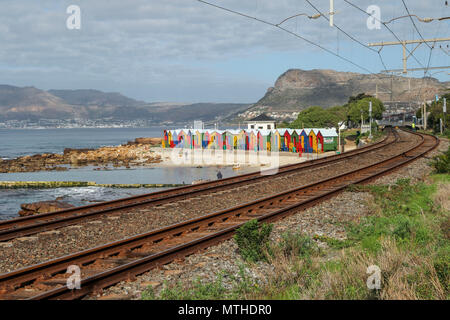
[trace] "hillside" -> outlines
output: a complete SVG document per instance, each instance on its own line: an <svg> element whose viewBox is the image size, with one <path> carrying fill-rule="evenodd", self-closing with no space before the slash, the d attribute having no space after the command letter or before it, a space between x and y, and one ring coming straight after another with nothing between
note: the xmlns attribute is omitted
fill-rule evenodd
<svg viewBox="0 0 450 320"><path fill-rule="evenodd" d="M80 119L147 120L151 124L160 124L165 122L182 124L189 121L197 120L210 121L219 120L225 117L248 108L249 104L211 103L200 103L190 104L163 102L151 103L135 100L118 93L109 93L96 90L52 90L46 91L31 87L18 87L6 85L0 85L0 122L8 120L24 120L37 121L41 119L52 119L61 120Z"/></svg>
<svg viewBox="0 0 450 320"><path fill-rule="evenodd" d="M37 115L43 118L56 118L73 117L75 114L75 110L63 100L47 92L31 87L26 87L22 88L6 85L0 85L0 119L15 119L19 120L28 118L35 119Z"/></svg>
<svg viewBox="0 0 450 320"><path fill-rule="evenodd" d="M73 105L80 105L113 106L131 106L136 107L145 104L145 102L139 101L126 97L119 93L107 93L100 91L99 90L87 90L50 90L47 92L62 99L66 102Z"/></svg>
<svg viewBox="0 0 450 320"><path fill-rule="evenodd" d="M443 93L450 86L450 82L441 82L433 78L411 78L399 76L381 75L371 75L348 72L339 72L332 70L310 70L290 69L281 75L276 81L274 86L269 88L263 98L251 107L248 111L264 111L268 112L299 111L313 105L321 106L325 108L346 103L349 97L364 92L375 96L378 88L378 97L383 101L391 101L391 87L392 89L392 101L414 101L426 99L433 99L435 94ZM421 98L418 97L418 92L421 92Z"/></svg>

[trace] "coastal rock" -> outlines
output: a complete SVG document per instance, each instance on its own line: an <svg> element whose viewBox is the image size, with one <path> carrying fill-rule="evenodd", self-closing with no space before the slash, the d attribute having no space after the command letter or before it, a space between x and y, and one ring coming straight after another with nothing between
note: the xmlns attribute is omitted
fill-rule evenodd
<svg viewBox="0 0 450 320"><path fill-rule="evenodd" d="M21 216L28 216L37 214L46 213L67 209L74 207L74 206L68 203L57 200L53 201L44 201L26 204L21 204L21 209L23 209L17 213Z"/></svg>
<svg viewBox="0 0 450 320"><path fill-rule="evenodd" d="M139 137L141 138L136 138L134 142L130 141L127 143L128 145L141 144L156 145L161 144L163 139L162 138L146 137Z"/></svg>
<svg viewBox="0 0 450 320"><path fill-rule="evenodd" d="M162 138L137 138L135 143L118 146L101 147L97 149L77 149L65 148L63 154L38 154L30 156L25 156L14 159L4 160L0 161L0 173L24 172L47 171L55 170L59 171L68 170L63 165L83 166L90 165L98 167L111 164L115 167L121 166L126 166L155 163L161 162L161 156L150 150L150 146L161 143Z"/></svg>

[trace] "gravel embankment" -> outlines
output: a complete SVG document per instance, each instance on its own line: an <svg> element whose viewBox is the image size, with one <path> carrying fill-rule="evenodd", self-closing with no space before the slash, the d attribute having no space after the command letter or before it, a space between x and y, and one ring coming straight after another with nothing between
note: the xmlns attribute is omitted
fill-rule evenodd
<svg viewBox="0 0 450 320"><path fill-rule="evenodd" d="M424 176L428 175L432 172L432 168L429 164L432 158L442 152L447 150L450 144L450 140L444 138L440 139L440 143L437 148L432 151L423 157L416 160L412 164L405 166L386 176L384 176L376 180L373 184L391 184L395 183L398 179L405 178L411 178L413 182L418 180L422 180Z"/></svg>
<svg viewBox="0 0 450 320"><path fill-rule="evenodd" d="M235 276L239 274L240 266L245 265L239 254L237 246L233 240L227 240L221 244L211 247L200 253L194 254L188 257L182 262L174 262L164 266L160 269L154 269L138 277L136 281L130 282L122 282L105 290L102 295L92 296L87 299L140 299L142 293L148 286L152 286L157 295L163 287L165 280L169 286L177 283L188 284L198 278L205 282L213 282L218 274L224 271ZM342 223L356 220L367 213L368 208L365 204L371 197L369 193L361 193L344 192L339 195L318 205L293 215L275 223L271 237L276 240L286 231L300 230L311 235L324 235L335 238L344 239L345 233ZM256 281L260 283L264 281L266 276L272 272L272 268L269 264L260 262L250 269L246 267L246 273ZM225 287L231 287L233 283L231 277L223 276L223 283Z"/></svg>
<svg viewBox="0 0 450 320"><path fill-rule="evenodd" d="M164 281L170 286L179 283L186 285L190 284L192 280L198 278L205 282L215 281L219 272L226 271L234 275L238 275L240 266L243 262L237 250L237 246L232 239L217 245L209 248L202 252L189 256L182 262L173 262L160 269L155 269L137 277L137 281L129 282L122 282L105 290L102 295L88 297L88 299L140 299L143 291L149 286L153 287L156 294L162 289ZM272 239L278 239L282 233L288 230L300 230L311 235L323 235L334 238L345 239L345 232L342 222L355 221L368 214L369 210L368 202L373 198L368 192L343 192L335 197L280 221L275 222L272 234ZM393 184L397 179L407 177L415 181L421 179L432 170L428 164L430 158L447 149L449 145L449 140L443 139L437 149L431 152L424 158L419 159L392 173L376 180L371 184ZM272 270L271 266L265 263L259 263L250 269L246 266L246 271L255 281L264 282ZM230 278L224 276L223 280L225 287L229 287L233 284ZM327 244L318 243L323 246Z"/></svg>
<svg viewBox="0 0 450 320"><path fill-rule="evenodd" d="M360 157L356 157L333 165L273 179L267 181L209 195L205 195L156 207L134 209L127 212L112 216L102 216L95 220L64 228L27 237L16 239L0 244L0 272L9 272L30 265L38 263L128 237L209 213L234 206L276 193L324 179L332 176L339 172L344 173L380 160L392 153L399 153L415 143L416 136L413 141L405 141L386 147L383 152L375 151ZM407 134L399 132L403 136Z"/></svg>

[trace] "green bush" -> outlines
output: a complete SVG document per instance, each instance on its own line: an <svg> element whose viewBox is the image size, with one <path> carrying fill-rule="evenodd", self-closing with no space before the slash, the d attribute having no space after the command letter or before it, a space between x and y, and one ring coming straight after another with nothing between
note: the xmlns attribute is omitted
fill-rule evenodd
<svg viewBox="0 0 450 320"><path fill-rule="evenodd" d="M310 255L317 250L316 244L311 237L305 234L298 232L293 232L289 231L282 234L281 240L278 244L282 252L287 256L292 255L296 255L300 257L305 257Z"/></svg>
<svg viewBox="0 0 450 320"><path fill-rule="evenodd" d="M437 173L450 173L450 146L447 151L443 154L433 157L431 164L434 169Z"/></svg>
<svg viewBox="0 0 450 320"><path fill-rule="evenodd" d="M264 223L260 228L257 220L254 219L249 221L242 226L238 229L236 231L234 238L239 248L239 251L242 257L246 260L252 262L260 261L265 259L264 249L268 248L269 237L273 227L273 225Z"/></svg>

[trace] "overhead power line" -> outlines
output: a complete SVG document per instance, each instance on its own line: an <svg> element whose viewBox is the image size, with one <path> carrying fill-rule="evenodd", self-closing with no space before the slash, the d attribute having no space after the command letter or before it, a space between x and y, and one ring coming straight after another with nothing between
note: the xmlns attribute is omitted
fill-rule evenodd
<svg viewBox="0 0 450 320"><path fill-rule="evenodd" d="M329 49L328 49L317 43L300 35L281 26L281 24L288 20L297 16L306 15L304 16L312 17L315 19L321 16L325 16L319 11L319 15L310 16L303 14L298 14L287 18L277 24L270 22L266 20L230 9L202 0L195 0L201 3L214 7L218 9L250 19L254 20L259 22L279 29L314 46L355 66L360 69L365 71L375 76L377 80L381 81L384 77L377 73L374 73L365 67L358 64L348 59ZM362 12L370 17L374 18L384 25L389 31L399 42L403 43L403 41L384 23L378 19L352 3L348 0L344 0L344 1ZM412 51L408 50L405 45L405 50L409 52L409 56L413 57L416 62L425 69L429 69L430 57L429 56L427 68L414 56ZM386 68L382 59L380 52L383 47L383 46L377 51L384 66L386 71ZM361 43L362 45L366 47L366 45ZM387 43L383 43L383 45L387 45ZM346 35L351 37L349 34ZM342 29L341 31L345 33ZM354 40L358 42L355 38Z"/></svg>
<svg viewBox="0 0 450 320"><path fill-rule="evenodd" d="M361 8L351 2L347 0L342 0L353 7L358 10L362 12L368 16L375 19L383 25L399 42L403 42L402 41L385 23L374 16L373 16ZM425 67L415 56L408 48L405 48L405 49L421 67L425 68Z"/></svg>
<svg viewBox="0 0 450 320"><path fill-rule="evenodd" d="M416 31L417 31L419 35L422 40L425 40L417 27L414 21L404 0L402 0L402 2L406 10L413 25ZM432 47L426 42L425 43L432 51ZM430 60L431 56L431 51L430 54L429 60ZM429 61L427 62L429 63Z"/></svg>
<svg viewBox="0 0 450 320"><path fill-rule="evenodd" d="M224 11L257 21L270 26L277 28L298 38L331 54L371 74L377 75L371 71L363 66L360 65L326 48L319 44L318 44L311 40L304 37L277 24L246 14L230 9L221 6L202 0L195 0L197 1Z"/></svg>
<svg viewBox="0 0 450 320"><path fill-rule="evenodd" d="M362 46L378 54L380 60L383 66L384 70L388 69L387 68L383 60L380 51L382 50L376 50L370 47L358 40L354 37L345 31L333 22L333 24L332 25L347 36L347 37L356 42ZM323 17L328 21L330 21L330 19L325 16L321 11L308 0L304 0L312 7L317 11L319 15Z"/></svg>
<svg viewBox="0 0 450 320"><path fill-rule="evenodd" d="M450 17L433 18L429 17L422 18L414 14L410 14L406 15L394 18L388 21L383 22L386 24L387 24L399 19L410 17L416 17L420 22L429 23L433 21L441 21L450 19Z"/></svg>
<svg viewBox="0 0 450 320"><path fill-rule="evenodd" d="M276 26L278 26L291 19L299 16L306 16L310 19L316 19L320 17L322 15L318 14L310 16L304 13L299 13L301 14L297 14L289 17L280 22L281 23L276 24Z"/></svg>

